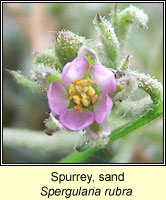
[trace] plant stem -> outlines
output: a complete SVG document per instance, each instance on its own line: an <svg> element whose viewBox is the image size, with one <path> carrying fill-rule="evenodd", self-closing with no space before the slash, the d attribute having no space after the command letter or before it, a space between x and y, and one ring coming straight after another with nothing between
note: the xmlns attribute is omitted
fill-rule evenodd
<svg viewBox="0 0 166 200"><path fill-rule="evenodd" d="M130 122L117 128L113 130L111 135L110 136L110 142L114 141L121 137L126 135L132 131L148 123L159 116L163 113L163 102L159 103L161 104L153 105L153 107L147 111L142 115L137 118L137 119ZM89 149L83 152L78 152L76 151L74 152L70 155L59 161L61 162L58 163L81 163L85 162L88 157L93 155L95 153L101 149L99 148L89 148Z"/></svg>

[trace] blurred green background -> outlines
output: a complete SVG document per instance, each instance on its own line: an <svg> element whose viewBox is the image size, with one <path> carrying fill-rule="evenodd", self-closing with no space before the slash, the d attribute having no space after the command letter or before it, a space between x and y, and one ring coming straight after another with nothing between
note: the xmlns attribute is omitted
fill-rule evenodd
<svg viewBox="0 0 166 200"><path fill-rule="evenodd" d="M64 29L70 30L88 38L99 38L93 26L92 20L98 12L110 19L109 13L114 4L108 3L13 3L3 3L3 125L4 129L3 134L3 163L55 163L60 159L74 150L77 133L58 133L51 137L45 135L43 120L48 117L49 110L45 93L41 94L37 94L16 83L6 69L15 70L21 70L23 74L28 75L31 69L33 60L32 53L35 50L41 50L50 46L55 39L57 31ZM163 82L163 3L132 3L132 5L142 8L149 17L148 30L142 30L137 26L133 26L128 41L127 46L124 51L124 55L132 54L132 68L148 73L152 76L154 76L161 82ZM91 163L163 163L163 121L161 117L147 125L114 142L100 152L89 158L86 162ZM129 3L118 3L118 8L121 10L129 6ZM119 123L126 120L120 116ZM117 125L112 121L112 128Z"/></svg>

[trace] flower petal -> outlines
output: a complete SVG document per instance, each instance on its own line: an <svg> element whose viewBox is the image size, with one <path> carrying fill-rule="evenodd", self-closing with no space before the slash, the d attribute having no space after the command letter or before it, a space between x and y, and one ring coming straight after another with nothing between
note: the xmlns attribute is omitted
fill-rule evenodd
<svg viewBox="0 0 166 200"><path fill-rule="evenodd" d="M90 68L91 78L92 76L92 78L96 83L100 90L105 91L108 93L114 93L116 90L116 80L114 75L112 71L102 65L98 64L95 65Z"/></svg>
<svg viewBox="0 0 166 200"><path fill-rule="evenodd" d="M73 108L74 109L65 109L60 115L60 122L67 128L71 130L76 131L87 128L90 124L91 125L94 121L95 116L94 113L86 109L85 109L81 112L80 112L77 110Z"/></svg>
<svg viewBox="0 0 166 200"><path fill-rule="evenodd" d="M103 93L99 98L97 102L94 105L94 107L95 119L98 124L102 124L107 116L109 112L112 108L113 104L112 99L105 93Z"/></svg>
<svg viewBox="0 0 166 200"><path fill-rule="evenodd" d="M68 96L67 98L67 93L65 89L62 84L57 82L52 82L50 86L47 93L49 107L54 114L60 115L61 112L68 107L69 103Z"/></svg>
<svg viewBox="0 0 166 200"><path fill-rule="evenodd" d="M83 57L81 56L79 56L76 58L71 62L66 64L63 70L62 75L62 81L63 85L67 86L70 85L71 82L75 80L83 78L84 76L87 72L89 68L89 64L87 60Z"/></svg>

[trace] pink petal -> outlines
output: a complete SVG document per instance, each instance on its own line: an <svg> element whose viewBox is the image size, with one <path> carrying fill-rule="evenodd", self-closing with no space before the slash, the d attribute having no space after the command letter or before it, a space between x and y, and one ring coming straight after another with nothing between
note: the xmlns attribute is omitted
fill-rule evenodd
<svg viewBox="0 0 166 200"><path fill-rule="evenodd" d="M95 116L94 113L86 109L85 109L81 112L80 112L77 110L73 108L74 109L65 109L60 115L60 121L63 125L64 126L69 129L75 131L81 130L86 128L91 125L94 121Z"/></svg>
<svg viewBox="0 0 166 200"><path fill-rule="evenodd" d="M64 67L63 69L62 76L66 73L71 66L71 62L68 62Z"/></svg>
<svg viewBox="0 0 166 200"><path fill-rule="evenodd" d="M98 124L102 124L106 118L109 113L109 112L112 108L113 104L112 99L105 93L103 93L99 98L97 102L94 105L94 107L95 119Z"/></svg>
<svg viewBox="0 0 166 200"><path fill-rule="evenodd" d="M68 107L69 103L69 102L66 90L65 89L62 84L57 82L52 82L50 86L47 93L49 107L54 114L60 115L61 112Z"/></svg>
<svg viewBox="0 0 166 200"><path fill-rule="evenodd" d="M96 83L100 90L105 91L108 93L114 93L116 90L116 80L114 75L112 71L105 67L99 64L95 64L97 65L92 66L90 69L91 76L92 78Z"/></svg>
<svg viewBox="0 0 166 200"><path fill-rule="evenodd" d="M83 78L84 76L87 72L89 68L89 64L87 60L83 57L81 56L79 56L76 58L71 62L66 64L63 70L62 75L62 81L63 85L67 86L70 85L71 82L75 80Z"/></svg>

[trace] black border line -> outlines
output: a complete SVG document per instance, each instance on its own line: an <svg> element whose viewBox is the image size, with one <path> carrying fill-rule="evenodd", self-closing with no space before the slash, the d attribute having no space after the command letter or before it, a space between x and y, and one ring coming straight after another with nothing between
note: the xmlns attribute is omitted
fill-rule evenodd
<svg viewBox="0 0 166 200"><path fill-rule="evenodd" d="M3 98L2 100L3 94L3 78L2 73L3 63L2 58L1 61L1 92L2 90L1 97L1 103L2 101L1 108L1 157L1 161L0 166L9 166L7 167L14 166L166 166L165 161L165 133L164 135L165 127L165 1L93 1L66 1L18 1L2 1L1 4L2 5L1 10L1 37L2 44L1 47L1 58L3 57L3 32L2 34L3 28L3 3L162 3L163 5L163 85L164 83L163 92L164 97L163 110L164 110L163 117L163 163L101 163L103 164L95 163L92 164L88 163L63 163L65 164L59 163L52 163L48 164L44 163L34 163L36 164L30 163L32 164L24 163L3 163L3 121L2 112Z"/></svg>

